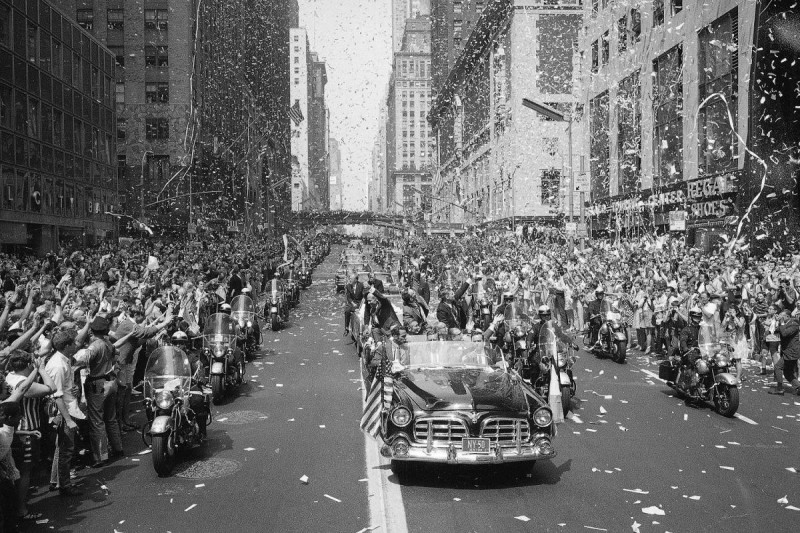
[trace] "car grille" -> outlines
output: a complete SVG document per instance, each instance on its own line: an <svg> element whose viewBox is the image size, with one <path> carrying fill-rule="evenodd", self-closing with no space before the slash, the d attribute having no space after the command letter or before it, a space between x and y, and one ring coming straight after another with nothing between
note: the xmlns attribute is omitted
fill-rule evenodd
<svg viewBox="0 0 800 533"><path fill-rule="evenodd" d="M460 444L462 439L469 436L466 425L463 421L457 419L441 418L428 418L415 421L414 432L415 441L427 444L428 438L429 424L431 427L431 439L434 447L446 447L450 444Z"/></svg>
<svg viewBox="0 0 800 533"><path fill-rule="evenodd" d="M519 422L520 432L519 439L523 442L527 442L530 438L530 429L529 424L526 420L505 418L491 418L483 422L481 430L481 437L488 438L494 443L503 446L511 446L516 444L518 438L517 431L517 422Z"/></svg>

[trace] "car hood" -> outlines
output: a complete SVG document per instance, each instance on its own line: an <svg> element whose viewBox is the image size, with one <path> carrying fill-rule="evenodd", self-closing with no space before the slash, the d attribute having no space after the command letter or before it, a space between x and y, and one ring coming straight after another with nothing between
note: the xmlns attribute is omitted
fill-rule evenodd
<svg viewBox="0 0 800 533"><path fill-rule="evenodd" d="M508 411L519 412L527 410L527 404L519 379L507 372L497 372L487 369L419 369L417 370L405 370L401 375L397 392L404 395L420 409L441 411L454 410L489 411Z"/></svg>

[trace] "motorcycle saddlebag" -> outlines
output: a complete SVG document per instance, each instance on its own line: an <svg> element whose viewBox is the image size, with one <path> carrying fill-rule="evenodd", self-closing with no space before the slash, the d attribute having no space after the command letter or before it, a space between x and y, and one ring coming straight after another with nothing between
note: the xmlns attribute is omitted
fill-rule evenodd
<svg viewBox="0 0 800 533"><path fill-rule="evenodd" d="M659 378L666 381L673 381L677 378L678 372L678 367L672 365L671 361L663 361L659 366Z"/></svg>

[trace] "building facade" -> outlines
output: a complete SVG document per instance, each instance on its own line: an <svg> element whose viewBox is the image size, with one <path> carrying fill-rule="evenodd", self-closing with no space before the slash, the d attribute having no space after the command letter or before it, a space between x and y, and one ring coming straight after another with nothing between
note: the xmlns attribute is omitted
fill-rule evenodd
<svg viewBox="0 0 800 533"><path fill-rule="evenodd" d="M401 49L406 20L418 16L430 15L431 7L431 0L391 0L392 4L392 52L395 53Z"/></svg>
<svg viewBox="0 0 800 533"><path fill-rule="evenodd" d="M341 210L343 203L343 189L341 163L341 153L338 140L330 137L329 144L330 175L329 188L330 193L329 206L331 210Z"/></svg>
<svg viewBox="0 0 800 533"><path fill-rule="evenodd" d="M426 209L432 192L430 167L433 145L426 118L430 100L430 18L425 15L406 20L405 31L400 51L395 53L387 103L387 158L386 211L398 213L417 213Z"/></svg>
<svg viewBox="0 0 800 533"><path fill-rule="evenodd" d="M311 202L310 207L315 210L328 210L330 204L329 181L330 177L329 146L329 130L330 118L325 96L325 90L327 83L327 71L325 61L320 59L316 52L312 52L311 75L311 88L309 98L309 194Z"/></svg>
<svg viewBox="0 0 800 533"><path fill-rule="evenodd" d="M88 31L74 22L51 3L43 0L12 1L2 0L0 4L0 166L0 244L4 250L43 254L64 244L87 245L114 236L115 218L109 214L116 211L118 202L116 166L116 116L114 106L114 54Z"/></svg>
<svg viewBox="0 0 800 533"><path fill-rule="evenodd" d="M431 0L432 70L432 90L434 97L440 93L448 77L463 49L470 35L485 7L490 4L492 0Z"/></svg>
<svg viewBox="0 0 800 533"><path fill-rule="evenodd" d="M523 98L542 103L573 119L573 137L579 138L581 108L578 104L572 76L578 63L577 38L584 16L579 0L544 1L539 0L504 0L492 2L484 9L432 106L429 119L437 146L437 160L433 194L432 223L513 226L520 222L557 223L568 205L563 198L568 191L570 170L579 177L583 154L577 142L571 143L566 123L549 120L522 106Z"/></svg>
<svg viewBox="0 0 800 533"><path fill-rule="evenodd" d="M597 1L587 7L586 30L581 36L583 91L587 125L583 142L590 149L591 199L588 210L594 233L626 234L659 231L685 231L689 243L707 249L733 235L741 236L743 227L755 228L764 215L770 227L776 219L767 213L783 212L784 222L797 219L797 196L785 193L797 190L797 164L785 154L798 152L790 140L796 131L797 109L756 108L781 93L783 98L798 99L790 89L785 94L765 80L777 79L775 72L767 73L771 60L753 52L766 42L771 50L776 37L765 34L758 44L759 12L762 23L770 11L776 36L784 33L778 20L798 20L790 2L764 4L742 0L714 0L703 3L660 0L618 4ZM759 205L763 216L748 215L753 197L762 191L763 176L775 176L783 193L770 199L766 191ZM775 131L785 131L783 150L773 144ZM781 83L797 82L797 73L781 72ZM789 46L777 55L797 59L797 50ZM763 121L766 114L768 124L759 129L753 121ZM763 76L753 76L753 68L765 70ZM761 148L760 155L747 147ZM779 162L774 152L782 154Z"/></svg>

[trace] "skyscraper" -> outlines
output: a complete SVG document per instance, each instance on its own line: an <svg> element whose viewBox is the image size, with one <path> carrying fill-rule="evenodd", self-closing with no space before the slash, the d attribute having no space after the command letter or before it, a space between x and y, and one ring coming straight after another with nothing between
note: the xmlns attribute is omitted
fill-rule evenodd
<svg viewBox="0 0 800 533"><path fill-rule="evenodd" d="M430 0L431 28L432 80L432 91L434 96L439 94L447 78L484 9L492 0Z"/></svg>
<svg viewBox="0 0 800 533"><path fill-rule="evenodd" d="M392 19L393 53L399 51L402 43L406 20L419 15L429 15L431 11L431 0L392 0Z"/></svg>

